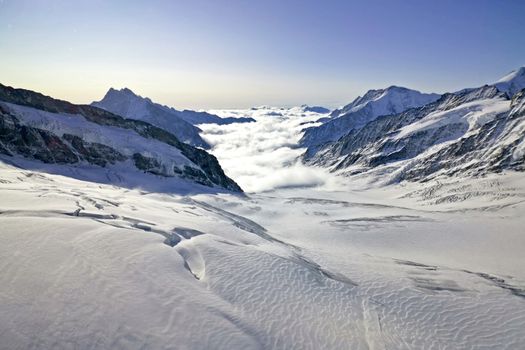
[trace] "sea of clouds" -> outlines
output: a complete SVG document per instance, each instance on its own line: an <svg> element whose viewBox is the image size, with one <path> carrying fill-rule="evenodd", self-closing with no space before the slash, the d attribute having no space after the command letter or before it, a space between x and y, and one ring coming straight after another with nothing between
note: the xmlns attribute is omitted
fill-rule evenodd
<svg viewBox="0 0 525 350"><path fill-rule="evenodd" d="M257 122L245 123L238 123L226 125L204 124L199 126L203 131L201 135L213 146L211 151L219 160L227 175L232 178L247 192L263 192L280 188L299 187L320 187L333 188L337 186L338 179L324 169L306 166L302 164L299 158L305 149L296 147L305 127L320 125L314 121L326 115L309 112L304 112L302 108L282 108L260 107L247 110L214 110L209 112L225 117L252 117Z"/></svg>

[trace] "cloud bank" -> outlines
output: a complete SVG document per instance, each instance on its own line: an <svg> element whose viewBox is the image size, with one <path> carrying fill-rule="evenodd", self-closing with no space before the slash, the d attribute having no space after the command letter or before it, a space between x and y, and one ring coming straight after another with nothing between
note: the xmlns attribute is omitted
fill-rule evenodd
<svg viewBox="0 0 525 350"><path fill-rule="evenodd" d="M337 180L324 169L305 166L297 159L305 150L296 146L302 135L302 129L308 126L318 125L314 122L324 115L310 112L304 112L302 108L292 108L288 109L265 107L248 110L214 110L209 112L225 117L253 117L257 122L224 125L206 124L198 126L203 130L202 137L213 146L212 152L219 160L227 175L234 179L246 192L262 192L280 188L295 187L332 187L336 185Z"/></svg>

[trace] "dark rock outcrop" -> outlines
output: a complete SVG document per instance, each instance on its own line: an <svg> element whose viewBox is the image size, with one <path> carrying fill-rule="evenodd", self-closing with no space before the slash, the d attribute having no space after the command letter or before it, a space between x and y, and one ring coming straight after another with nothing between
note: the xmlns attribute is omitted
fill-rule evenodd
<svg viewBox="0 0 525 350"><path fill-rule="evenodd" d="M60 137L48 131L24 125L21 124L17 118L9 114L0 106L0 144L1 142L0 152L9 155L18 154L28 158L39 160L46 163L69 164L77 163L83 161L104 167L109 163L113 164L118 161L122 161L126 159L122 154L110 147L101 144L85 142L80 138L74 135L66 134Z"/></svg>

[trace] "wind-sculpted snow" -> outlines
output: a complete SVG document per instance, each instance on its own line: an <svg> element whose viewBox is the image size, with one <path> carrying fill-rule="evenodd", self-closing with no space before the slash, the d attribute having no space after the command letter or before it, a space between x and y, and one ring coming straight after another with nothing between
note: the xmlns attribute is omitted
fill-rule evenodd
<svg viewBox="0 0 525 350"><path fill-rule="evenodd" d="M146 349L180 348L185 349L381 349L482 348L517 349L525 342L525 275L520 263L525 238L522 234L525 190L519 176L502 176L466 187L459 183L442 184L439 188L415 186L344 192L316 191L312 189L285 189L265 195L242 196L207 194L188 196L142 191L81 181L70 178L2 165L0 169L0 300L0 333L3 347L11 349L41 348ZM464 201L455 203L435 201L451 193L464 194Z"/></svg>

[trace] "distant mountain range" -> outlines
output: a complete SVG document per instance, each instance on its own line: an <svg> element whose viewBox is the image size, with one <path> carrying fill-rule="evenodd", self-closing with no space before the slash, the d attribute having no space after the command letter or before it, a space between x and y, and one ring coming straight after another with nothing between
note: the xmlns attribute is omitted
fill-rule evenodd
<svg viewBox="0 0 525 350"><path fill-rule="evenodd" d="M173 108L152 102L149 98L145 98L135 94L134 92L127 88L119 90L110 88L102 100L91 104L93 106L98 107L126 118L144 121L161 128L171 133L183 142L196 146L204 148L209 148L207 142L200 137L199 133L201 130L194 125L209 123L213 123L222 125L227 124L243 122L254 122L253 118L224 118L205 112L199 112L188 110L179 111Z"/></svg>
<svg viewBox="0 0 525 350"><path fill-rule="evenodd" d="M507 170L525 171L525 67L521 67L492 84L441 95L422 93L418 91L396 86L369 91L349 104L330 113L326 108L303 106L293 108L295 114L301 116L314 112L323 117L315 124L320 126L307 128L299 144L307 149L301 158L306 164L325 167L336 174L347 175L366 174L390 183L404 180L425 181L441 175L480 175ZM109 179L109 171L119 178L129 173L183 180L210 187L234 191L242 191L234 181L226 176L217 159L202 149L209 147L199 134L198 124L210 123L223 124L253 122L253 118L224 118L205 112L181 111L155 103L126 89L110 89L102 100L88 105L77 105L27 90L0 85L0 159L21 159L79 169L85 166L108 171L105 176ZM277 109L253 108L267 116L283 117Z"/></svg>
<svg viewBox="0 0 525 350"><path fill-rule="evenodd" d="M302 158L306 164L328 167L335 172L348 175L373 173L388 181L412 180L423 181L439 175L470 174L479 175L488 171L497 172L507 169L523 171L525 162L525 68L521 67L493 84L442 95L426 94L404 88L392 87L382 90L371 90L348 105L331 113L330 119L320 126L307 129L300 143L308 148Z"/></svg>
<svg viewBox="0 0 525 350"><path fill-rule="evenodd" d="M232 180L225 175L216 158L205 151L183 142L175 134L184 135L183 141L191 141L195 144L205 145L200 139L197 128L185 121L170 114L168 108L160 107L148 100L137 97L128 90L117 92L111 89L107 96L118 107L126 106L131 107L127 111L143 109L140 115L146 120L153 119L160 127L146 121L137 119L128 119L100 108L88 105L76 105L31 91L9 87L0 84L0 154L9 157L20 157L49 164L58 164L79 167L87 165L97 169L110 169L119 178L131 172L145 173L166 178L179 178L210 187L216 187L233 191L241 191L240 187ZM127 96L126 103L118 104L117 97ZM140 104L140 99L147 102Z"/></svg>
<svg viewBox="0 0 525 350"><path fill-rule="evenodd" d="M315 106L301 105L300 108L305 112L310 112L322 114L330 113L330 110L324 107L320 106Z"/></svg>

